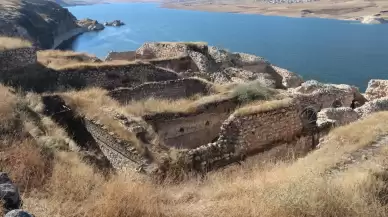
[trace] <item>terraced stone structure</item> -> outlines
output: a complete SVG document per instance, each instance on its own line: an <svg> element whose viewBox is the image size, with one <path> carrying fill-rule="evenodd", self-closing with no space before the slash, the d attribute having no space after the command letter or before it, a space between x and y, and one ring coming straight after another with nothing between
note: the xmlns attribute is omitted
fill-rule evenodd
<svg viewBox="0 0 388 217"><path fill-rule="evenodd" d="M136 100L141 100L149 98L176 99L188 98L198 94L201 95L207 95L211 93L212 89L212 84L203 80L194 78L185 78L183 79L171 80L167 81L157 82L148 82L140 85L133 88L121 88L113 90L109 92L109 96L110 96L118 101L122 104L125 104L131 101Z"/></svg>

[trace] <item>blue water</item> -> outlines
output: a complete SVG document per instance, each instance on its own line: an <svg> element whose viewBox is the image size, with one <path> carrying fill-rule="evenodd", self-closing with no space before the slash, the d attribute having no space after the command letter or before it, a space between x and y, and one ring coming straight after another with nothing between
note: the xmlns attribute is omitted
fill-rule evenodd
<svg viewBox="0 0 388 217"><path fill-rule="evenodd" d="M110 26L100 33L93 32L84 34L77 38L73 45L73 50L91 53L103 59L109 51L123 51L134 50L146 41L205 41L212 45L218 46L233 51L251 53L264 57L272 63L300 74L305 79L314 79L325 82L354 84L364 90L369 80L373 78L388 79L388 25L364 25L356 22L313 18L296 18L226 13L217 13L179 10L159 8L157 4L134 3L130 4L109 4L71 7L67 8L79 19L86 18L95 19L102 22L119 19L128 24L119 28Z"/></svg>

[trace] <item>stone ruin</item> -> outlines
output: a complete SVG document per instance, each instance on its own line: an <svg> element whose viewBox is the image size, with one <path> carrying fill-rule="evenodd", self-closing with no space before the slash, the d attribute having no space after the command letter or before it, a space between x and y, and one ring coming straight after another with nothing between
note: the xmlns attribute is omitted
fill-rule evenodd
<svg viewBox="0 0 388 217"><path fill-rule="evenodd" d="M47 110L45 114L58 122L66 129L74 129L68 132L83 149L96 152L118 170L135 170L149 174L165 172L178 161L181 169L203 173L243 160L249 156L258 156L259 159L284 158L292 152L302 155L315 148L326 131L332 127L347 124L374 112L388 109L388 100L385 96L385 81L371 81L364 97L355 87L348 85L323 84L316 81L303 81L301 77L289 71L272 65L263 59L250 54L232 53L200 43L147 43L136 51L128 54L130 58L138 57L148 61L139 61L116 64L102 63L69 67L53 70L54 75L44 80L34 79L35 84L44 85L48 81L58 86L63 85L68 87L75 83L81 83L81 87L99 87L109 90L107 95L124 105L130 101L140 100L149 97L169 99L187 98L199 94L204 96L214 94L214 83L238 83L250 81L259 81L264 86L278 89L282 99L245 105L230 95L221 95L197 105L193 110L182 112L163 112L136 117L116 111L106 111L106 115L122 132L132 135L132 139L124 138L109 126L96 119L85 116L75 116L73 109L57 96L43 96ZM1 69L4 76L8 72L24 74L20 70L32 64L36 64L36 55L32 49L23 49L0 52L4 56ZM17 65L10 60L16 55L27 59L16 59ZM179 153L173 161L171 154L174 150ZM199 75L202 79L195 78L191 75ZM59 112L58 108L68 108Z"/></svg>

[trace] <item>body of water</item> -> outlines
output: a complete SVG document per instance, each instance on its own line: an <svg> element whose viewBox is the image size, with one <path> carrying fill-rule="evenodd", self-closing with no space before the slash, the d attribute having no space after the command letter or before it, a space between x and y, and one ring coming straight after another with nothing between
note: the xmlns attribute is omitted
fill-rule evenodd
<svg viewBox="0 0 388 217"><path fill-rule="evenodd" d="M91 53L101 58L105 57L109 51L125 51L137 49L142 43L152 41L205 41L212 45L228 49L232 51L251 53L265 58L274 64L298 73L306 79L314 79L324 82L353 84L364 90L369 79L388 79L388 25L364 25L356 22L314 18L292 18L276 16L270 16L192 11L159 8L157 4L133 3L129 4L108 4L70 7L68 8L78 19L87 18L95 19L102 23L119 19L127 24L121 27L108 27L103 31L86 33L77 38L73 45L73 50Z"/></svg>

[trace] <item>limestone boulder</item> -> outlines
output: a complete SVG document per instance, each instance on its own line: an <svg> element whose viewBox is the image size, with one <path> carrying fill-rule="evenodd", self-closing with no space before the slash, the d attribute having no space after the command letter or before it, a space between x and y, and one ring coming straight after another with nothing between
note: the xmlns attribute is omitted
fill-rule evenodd
<svg viewBox="0 0 388 217"><path fill-rule="evenodd" d="M342 107L338 108L326 108L321 110L317 115L317 123L318 127L326 124L329 123L335 126L341 126L355 121L359 119L359 114L355 111L352 109L348 107Z"/></svg>
<svg viewBox="0 0 388 217"><path fill-rule="evenodd" d="M13 210L9 212L4 216L6 217L33 217L35 216L27 212L20 209L15 209L17 210Z"/></svg>
<svg viewBox="0 0 388 217"><path fill-rule="evenodd" d="M210 56L219 67L222 68L232 67L233 65L232 61L232 57L231 53L224 49L219 48L214 46L209 46L209 47L208 51Z"/></svg>
<svg viewBox="0 0 388 217"><path fill-rule="evenodd" d="M370 101L366 103L362 106L358 108L355 109L355 110L359 115L359 116L363 118L367 116L372 113L382 111L388 111L388 97L383 97L385 98L380 98Z"/></svg>
<svg viewBox="0 0 388 217"><path fill-rule="evenodd" d="M7 211L20 208L21 204L21 200L18 189L13 183L10 178L9 178L7 173L1 172L0 173L0 198L2 199L4 208Z"/></svg>
<svg viewBox="0 0 388 217"><path fill-rule="evenodd" d="M384 18L373 16L366 16L361 19L361 23L366 24L381 24L388 23L388 20L385 20Z"/></svg>
<svg viewBox="0 0 388 217"><path fill-rule="evenodd" d="M267 65L270 63L263 58L252 54L242 53L232 53L231 58L232 58L232 62L236 65L234 66L241 67L255 65Z"/></svg>
<svg viewBox="0 0 388 217"><path fill-rule="evenodd" d="M365 97L369 100L374 100L380 98L387 97L388 95L388 80L373 79L368 82L368 86L365 93Z"/></svg>
<svg viewBox="0 0 388 217"><path fill-rule="evenodd" d="M241 68L229 67L216 74L216 76L212 76L214 82L221 83L228 83L232 82L237 83L245 83L251 81L258 81L262 86L272 88L277 88L276 83L274 79L270 74L264 73L254 73L254 72L242 69Z"/></svg>
<svg viewBox="0 0 388 217"><path fill-rule="evenodd" d="M282 80L282 85L286 88L295 88L299 86L303 83L303 81L302 77L297 74L290 71L286 69L271 65L271 66L275 71L275 72L281 76Z"/></svg>

